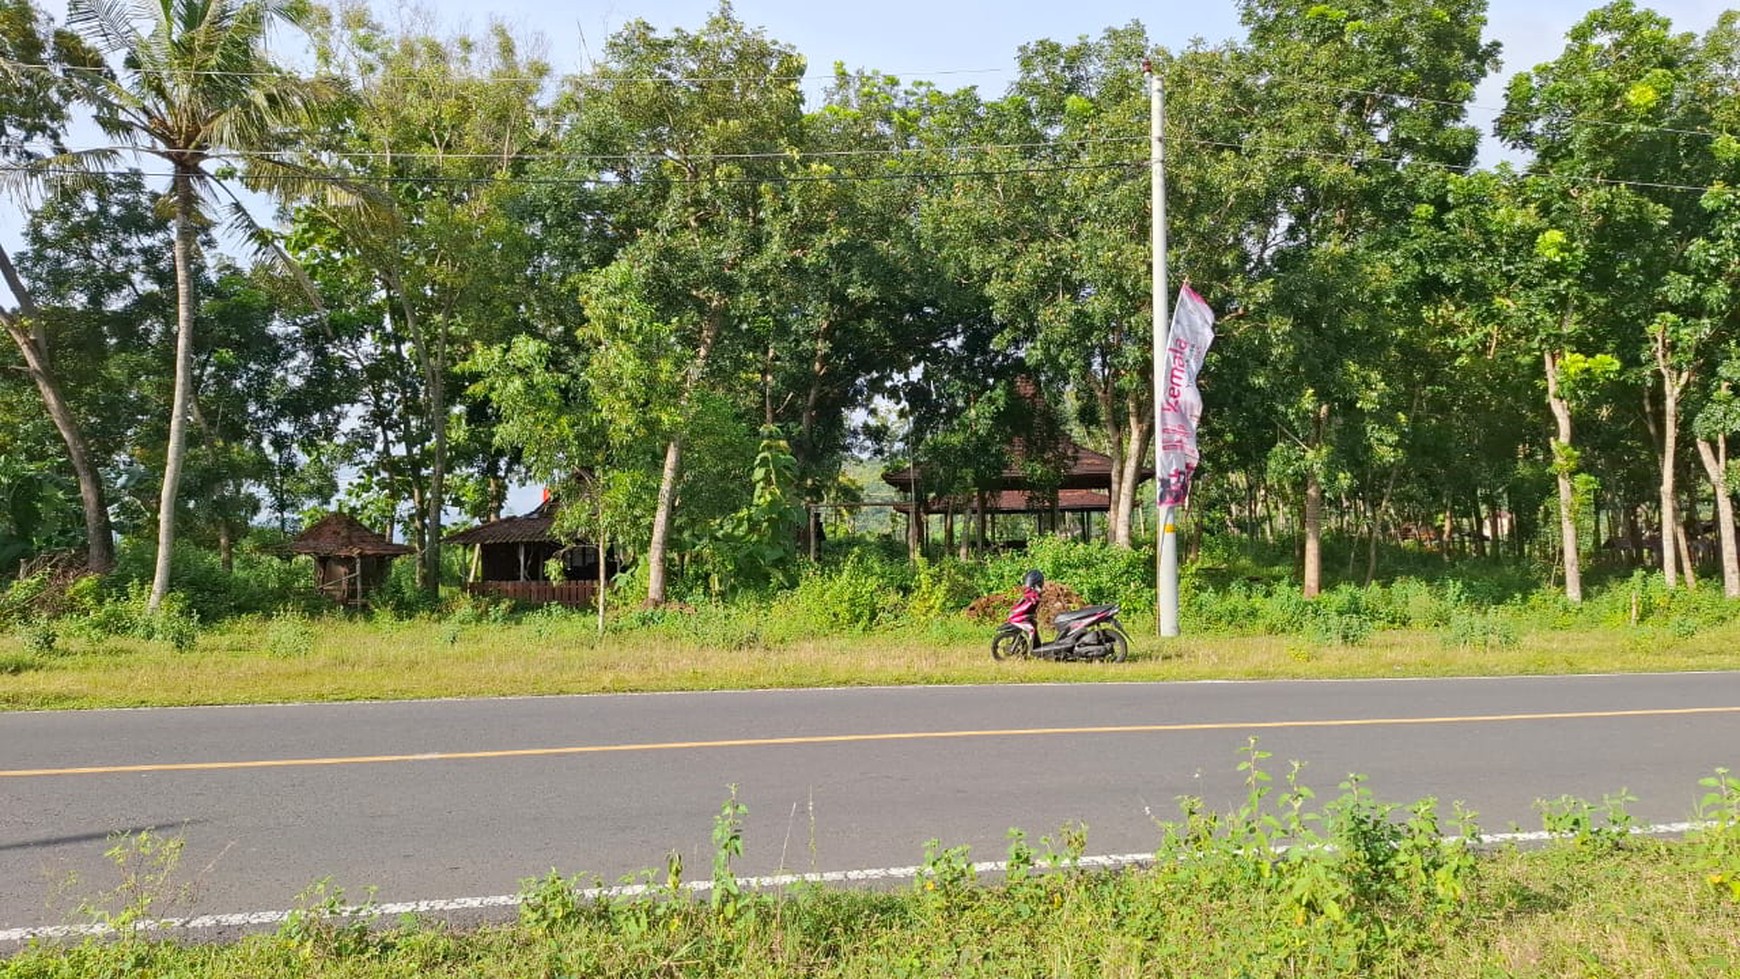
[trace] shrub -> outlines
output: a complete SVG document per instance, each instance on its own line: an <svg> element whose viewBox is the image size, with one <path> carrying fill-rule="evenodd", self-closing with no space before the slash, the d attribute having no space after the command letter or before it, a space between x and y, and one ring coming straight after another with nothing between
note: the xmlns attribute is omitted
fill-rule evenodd
<svg viewBox="0 0 1740 979"><path fill-rule="evenodd" d="M802 576L797 587L780 603L788 613L799 616L812 625L852 631L862 631L874 626L899 597L899 591L893 585L891 572L882 562L865 551L852 552L837 569L812 568Z"/></svg>
<svg viewBox="0 0 1740 979"><path fill-rule="evenodd" d="M1154 556L1152 549L1123 549L1098 541L1084 542L1053 536L1043 536L1032 541L1022 561L1043 571L1049 580L1068 585L1089 604L1118 604L1129 609L1152 608L1155 593ZM1011 584L1020 579L1018 572L1006 580Z"/></svg>
<svg viewBox="0 0 1740 979"><path fill-rule="evenodd" d="M218 553L187 544L176 547L171 560L171 584L184 603L203 622L216 622L247 614L270 614L286 606L310 610L321 607L324 601L314 589L312 563L308 558L289 559L240 546L233 555L233 570L225 571ZM118 553L116 567L103 581L99 590L104 599L147 592L154 575L155 555L153 543L145 541L125 542ZM87 609L97 596L88 592L83 597Z"/></svg>
<svg viewBox="0 0 1740 979"><path fill-rule="evenodd" d="M1483 651L1514 646L1518 640L1516 630L1501 611L1491 609L1478 610L1459 610L1453 613L1443 636L1443 645L1463 649L1478 649Z"/></svg>
<svg viewBox="0 0 1740 979"><path fill-rule="evenodd" d="M1326 611L1313 617L1306 631L1309 637L1321 643L1350 646L1361 644L1373 630L1372 621L1361 614Z"/></svg>
<svg viewBox="0 0 1740 979"><path fill-rule="evenodd" d="M971 567L951 558L933 562L921 559L914 568L912 592L907 607L909 616L921 620L935 619L959 613L978 596L978 578Z"/></svg>
<svg viewBox="0 0 1740 979"><path fill-rule="evenodd" d="M1301 591L1290 585L1278 585L1273 588L1266 601L1262 603L1259 621L1260 631L1274 635L1300 633L1313 619L1315 614L1312 604L1304 598Z"/></svg>
<svg viewBox="0 0 1740 979"><path fill-rule="evenodd" d="M166 643L179 652L189 651L196 646L200 631L200 616L178 593L170 593L163 601L155 614L148 619L151 639Z"/></svg>
<svg viewBox="0 0 1740 979"><path fill-rule="evenodd" d="M294 658L307 655L314 643L315 633L306 616L296 611L285 611L273 616L265 627L264 646L271 655L282 658Z"/></svg>
<svg viewBox="0 0 1740 979"><path fill-rule="evenodd" d="M26 650L36 655L46 655L54 651L58 638L58 634L51 620L39 617L26 622L19 630L19 637Z"/></svg>
<svg viewBox="0 0 1740 979"><path fill-rule="evenodd" d="M0 624L11 624L29 620L35 616L35 605L48 586L48 575L36 574L12 580L0 595Z"/></svg>
<svg viewBox="0 0 1740 979"><path fill-rule="evenodd" d="M0 653L0 675L14 675L41 668L43 662L38 655L30 653Z"/></svg>

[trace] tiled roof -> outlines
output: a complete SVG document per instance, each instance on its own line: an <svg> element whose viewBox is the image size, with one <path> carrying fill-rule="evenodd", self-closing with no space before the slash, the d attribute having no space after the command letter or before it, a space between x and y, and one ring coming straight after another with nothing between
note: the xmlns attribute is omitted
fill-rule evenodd
<svg viewBox="0 0 1740 979"><path fill-rule="evenodd" d="M553 501L547 501L528 514L503 518L445 537L444 543L464 545L503 543L553 542L552 527L558 508Z"/></svg>
<svg viewBox="0 0 1740 979"><path fill-rule="evenodd" d="M1040 499L1030 498L1026 490L1005 490L987 495L987 513L1026 513L1050 510ZM1058 510L1062 512L1108 512L1110 508L1109 494L1085 489L1065 489L1058 492ZM970 512L975 505L974 498L969 496L955 499L956 513ZM927 512L936 513L945 506L943 501L934 500L927 504ZM912 504L904 501L893 508L901 512L911 512Z"/></svg>
<svg viewBox="0 0 1740 979"><path fill-rule="evenodd" d="M413 553L413 548L388 541L385 537L369 529L353 517L334 511L307 528L289 543L291 553L320 556L401 555Z"/></svg>
<svg viewBox="0 0 1740 979"><path fill-rule="evenodd" d="M1060 484L1064 490L1089 490L1101 488L1109 490L1111 482L1112 461L1109 456L1066 441L1061 450L1071 463ZM1030 485L1027 474L1018 467L1023 448L1017 444L1011 447L1016 463L1005 469L999 478L1003 490L1024 490ZM908 467L883 473L884 482L910 494L913 487L913 467ZM1142 466L1140 478L1147 479L1153 476L1152 467Z"/></svg>

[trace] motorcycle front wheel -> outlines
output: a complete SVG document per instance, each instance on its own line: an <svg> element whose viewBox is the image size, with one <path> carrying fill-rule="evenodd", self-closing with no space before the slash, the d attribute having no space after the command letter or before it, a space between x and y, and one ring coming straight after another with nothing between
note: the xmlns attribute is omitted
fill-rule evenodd
<svg viewBox="0 0 1740 979"><path fill-rule="evenodd" d="M999 661L1012 658L1027 658L1031 652L1028 635L1022 630L1009 625L998 630L994 635L991 646L991 654L994 660Z"/></svg>

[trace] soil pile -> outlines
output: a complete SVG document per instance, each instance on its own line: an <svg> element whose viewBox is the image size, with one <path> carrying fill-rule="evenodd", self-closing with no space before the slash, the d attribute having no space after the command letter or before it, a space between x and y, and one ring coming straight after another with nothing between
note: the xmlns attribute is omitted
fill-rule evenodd
<svg viewBox="0 0 1740 979"><path fill-rule="evenodd" d="M1080 595L1068 586L1049 581L1041 590L1038 617L1041 624L1050 628L1055 617L1060 613L1082 607L1086 604ZM974 600L966 609L967 616L977 622L994 624L1003 620L1021 596L1021 589L1017 587L1006 592L986 595Z"/></svg>

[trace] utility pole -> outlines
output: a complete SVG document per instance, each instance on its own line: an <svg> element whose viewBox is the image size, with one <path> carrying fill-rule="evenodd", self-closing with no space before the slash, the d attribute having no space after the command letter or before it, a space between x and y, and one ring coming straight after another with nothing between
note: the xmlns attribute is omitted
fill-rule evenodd
<svg viewBox="0 0 1740 979"><path fill-rule="evenodd" d="M1168 277L1165 184L1165 116L1163 80L1150 61L1144 61L1144 71L1149 80L1151 110L1152 216L1151 222L1153 333L1154 439L1157 489L1165 475L1159 472L1163 437L1162 408L1166 383L1165 356L1169 341ZM1157 506L1157 623L1160 637L1174 637L1180 635L1178 558L1174 506Z"/></svg>

